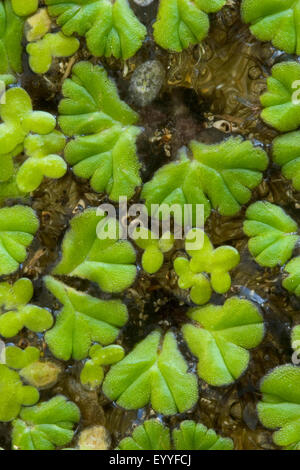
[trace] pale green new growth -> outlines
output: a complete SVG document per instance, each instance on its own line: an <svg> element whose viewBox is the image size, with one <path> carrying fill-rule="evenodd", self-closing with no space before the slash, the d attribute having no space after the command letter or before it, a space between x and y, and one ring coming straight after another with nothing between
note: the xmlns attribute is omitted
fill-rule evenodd
<svg viewBox="0 0 300 470"><path fill-rule="evenodd" d="M194 208L191 220L193 227L196 223L195 216L195 204L204 204L204 215L206 219L210 214L211 206L223 215L229 216L238 213L242 205L247 203L251 197L251 191L262 181L262 172L267 168L268 160L266 153L261 149L255 146L249 141L243 141L238 137L229 139L219 144L209 145L194 141L189 145L193 155L193 160L189 159L185 150L181 151L179 161L165 166L158 170L151 181L145 184L141 195L145 200L149 211L152 204L180 204L183 208L185 204L193 204ZM178 221L178 215L174 218Z"/></svg>
<svg viewBox="0 0 300 470"><path fill-rule="evenodd" d="M275 47L281 49L290 54L300 54L300 4L299 0L243 0L241 7L242 18L244 22L251 24L250 30L260 41L271 41Z"/></svg>
<svg viewBox="0 0 300 470"><path fill-rule="evenodd" d="M47 287L55 297L59 300L63 307L57 317L55 327L46 333L45 338L48 345L54 356L63 360L68 360L72 357L77 360L85 359L88 355L88 352L93 342L98 342L105 346L115 341L119 333L120 328L124 326L128 318L127 307L118 300L105 301L75 290L49 276L47 276L44 280Z"/></svg>
<svg viewBox="0 0 300 470"><path fill-rule="evenodd" d="M121 58L125 60L133 56L140 48L146 36L146 29L136 17L127 0L46 0L46 5L51 16L58 17L57 22L62 28L63 33L68 36L76 33L81 36L85 36L87 41L87 45L91 53L96 56L101 56Z"/></svg>
<svg viewBox="0 0 300 470"><path fill-rule="evenodd" d="M178 348L175 336L172 332L168 332L163 339L159 330L150 334L133 349L123 360L112 367L106 376L103 385L103 392L110 399L115 401L120 406L126 409L139 409L150 403L156 412L166 415L186 412L194 406L198 398L198 389L196 376L189 373L187 364Z"/></svg>
<svg viewBox="0 0 300 470"><path fill-rule="evenodd" d="M178 284L181 289L191 289L190 294L191 300L198 305L206 304L210 299L212 294L212 290L220 294L226 293L231 288L231 278L229 272L238 265L240 258L238 251L234 248L230 246L221 246L215 250L207 235L203 233L200 229L192 229L187 236L186 249L192 260L181 257L176 258L174 262L174 267L179 279ZM190 249L187 247L197 243L202 247L198 249Z"/></svg>
<svg viewBox="0 0 300 470"><path fill-rule="evenodd" d="M190 420L183 421L178 429L174 429L172 433L172 440L170 435L171 431L156 419L146 420L142 425L136 427L133 432L131 437L124 438L119 444L117 450L125 450L129 451L144 450L233 450L233 443L231 439L219 437L214 430L208 429L203 425Z"/></svg>
<svg viewBox="0 0 300 470"><path fill-rule="evenodd" d="M144 250L142 258L142 264L143 268L147 273L152 274L156 273L163 265L164 258L164 254L171 250L173 248L174 240L174 236L169 232L165 232L160 239L156 239L151 231L143 227L139 227L135 232L133 237L135 242L137 246Z"/></svg>
<svg viewBox="0 0 300 470"><path fill-rule="evenodd" d="M213 429L209 429L201 423L197 423L191 420L186 420L181 423L178 429L173 430L173 438L174 448L177 450L209 450L213 451L218 450L233 450L233 443L232 439L220 437Z"/></svg>
<svg viewBox="0 0 300 470"><path fill-rule="evenodd" d="M125 354L124 350L121 346L115 345L108 346L103 348L102 346L97 344L92 347L89 352L89 355L91 359L86 362L81 372L80 379L82 384L88 386L93 389L101 385L104 378L104 367L110 365L114 364L118 362L123 359Z"/></svg>
<svg viewBox="0 0 300 470"><path fill-rule="evenodd" d="M37 389L31 386L24 386L17 372L10 369L5 365L0 364L0 388L1 392L0 397L0 421L9 422L18 416L22 405L28 406L33 405L39 400L39 393Z"/></svg>
<svg viewBox="0 0 300 470"><path fill-rule="evenodd" d="M24 22L22 19L15 14L12 8L11 0L4 0L0 2L0 80L4 81L7 85L16 81L15 73L22 73L22 61L21 57L22 53L22 38ZM21 0L23 4L24 0Z"/></svg>
<svg viewBox="0 0 300 470"><path fill-rule="evenodd" d="M283 280L282 284L285 289L299 297L300 297L300 257L297 257L293 259L285 266L284 272L290 274Z"/></svg>
<svg viewBox="0 0 300 470"><path fill-rule="evenodd" d="M21 349L15 346L8 346L6 349L6 362L7 366L13 369L19 370L19 374L27 384L31 385L39 389L45 389L53 386L57 381L58 376L60 372L60 367L53 362L40 360L41 353L36 347L28 347L24 350Z"/></svg>
<svg viewBox="0 0 300 470"><path fill-rule="evenodd" d="M249 301L240 299L234 297L227 300L223 306L210 305L200 308L192 309L188 315L195 323L184 325L182 329L184 337L191 351L199 359L198 368L198 373L199 377L209 384L216 386L228 385L236 380L244 373L248 366L250 357L248 350L258 346L262 340L264 333L264 327L263 318L254 304Z"/></svg>
<svg viewBox="0 0 300 470"><path fill-rule="evenodd" d="M31 408L23 408L20 414L20 419L13 421L12 442L12 448L16 450L55 450L56 447L61 447L66 445L72 440L74 433L73 429L75 424L80 420L80 412L77 406L73 403L69 401L64 396L58 395L48 401L41 403Z"/></svg>
<svg viewBox="0 0 300 470"><path fill-rule="evenodd" d="M37 12L26 20L25 25L25 35L28 42L36 41L40 39L48 33L51 28L51 19L48 14L46 8L40 8Z"/></svg>
<svg viewBox="0 0 300 470"><path fill-rule="evenodd" d="M0 283L0 335L6 338L10 338L16 335L25 327L34 332L41 332L50 328L53 323L52 315L47 310L29 303L33 295L33 286L30 280L26 278L20 279L12 285L7 282Z"/></svg>
<svg viewBox="0 0 300 470"><path fill-rule="evenodd" d="M249 250L252 255L259 264L266 267L274 267L278 265L282 266L291 258L293 250L300 236L297 234L298 228L296 222L285 213L283 209L266 201L260 201L251 205L246 212L247 219L244 224L244 231L246 235L250 237L248 245Z"/></svg>
<svg viewBox="0 0 300 470"><path fill-rule="evenodd" d="M71 220L70 229L66 234L63 242L62 251L62 259L54 269L53 274L84 278L97 283L104 292L116 293L121 292L127 288L134 282L136 275L136 266L134 265L136 258L136 254L132 245L129 241L119 239L119 231L118 222L113 219L106 220L105 216L97 216L97 210L92 208L76 216Z"/></svg>
<svg viewBox="0 0 300 470"><path fill-rule="evenodd" d="M137 121L138 116L127 104L120 100L116 86L109 78L104 68L99 66L94 66L88 62L80 62L73 67L72 79L68 79L64 82L63 89L64 99L60 102L59 109L60 114L59 123L65 135L77 136L67 144L65 151L65 158L72 167L76 176L90 179L92 188L99 192L107 192L112 200L118 201L120 196L133 197L136 188L141 184L139 172L140 166L136 151L136 139L140 132L139 128L132 126Z"/></svg>
<svg viewBox="0 0 300 470"><path fill-rule="evenodd" d="M300 117L299 94L297 84L300 78L300 64L297 62L290 61L292 62L282 62L275 65L272 69L272 76L267 79L267 91L261 97L261 103L264 109L261 114L262 119L269 125L282 132L286 132L294 130L298 128L300 124Z"/></svg>
<svg viewBox="0 0 300 470"><path fill-rule="evenodd" d="M158 15L157 19L153 26L154 30L154 37L157 44L164 48L172 51L179 52L191 45L199 43L207 36L209 29L209 20L208 13L217 12L225 5L226 0L160 0Z"/></svg>
<svg viewBox="0 0 300 470"><path fill-rule="evenodd" d="M53 178L57 179L63 177L67 170L67 166L63 158L58 155L58 153L62 152L65 146L65 137L59 131L54 131L47 135L29 135L24 142L24 152L28 157L18 170L16 181L19 188L22 192L32 192L40 186L44 177Z"/></svg>
<svg viewBox="0 0 300 470"><path fill-rule="evenodd" d="M38 6L39 0L11 0L13 9L17 15L22 16L27 16L33 14L37 10Z"/></svg>
<svg viewBox="0 0 300 470"><path fill-rule="evenodd" d="M31 243L39 227L39 221L34 211L29 207L18 205L7 207L0 209L0 275L9 274L14 273L19 268L19 264L25 261L27 256L26 249Z"/></svg>
<svg viewBox="0 0 300 470"><path fill-rule="evenodd" d="M261 383L260 389L263 395L262 400L257 406L259 418L263 425L267 428L277 430L273 435L273 440L276 445L284 447L288 450L300 450L300 368L290 364L277 367L265 376Z"/></svg>
<svg viewBox="0 0 300 470"><path fill-rule="evenodd" d="M273 158L274 162L281 166L283 175L288 179L292 180L293 186L297 191L300 191L300 133L296 131L278 137L274 139L273 144Z"/></svg>
<svg viewBox="0 0 300 470"><path fill-rule="evenodd" d="M48 33L41 39L35 42L28 44L26 48L29 55L29 64L34 73L41 74L47 73L51 66L53 57L68 57L74 54L78 49L80 45L78 39L71 37L66 37L63 33L60 32L56 33Z"/></svg>

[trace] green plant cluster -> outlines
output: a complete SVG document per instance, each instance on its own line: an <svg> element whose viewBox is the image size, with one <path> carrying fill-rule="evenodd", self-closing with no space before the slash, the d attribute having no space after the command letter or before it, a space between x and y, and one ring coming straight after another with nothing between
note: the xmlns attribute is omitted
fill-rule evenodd
<svg viewBox="0 0 300 470"><path fill-rule="evenodd" d="M206 304L210 300L213 290L220 294L225 294L231 288L231 278L229 272L239 264L240 258L239 252L234 248L230 246L222 246L215 249L206 234L199 229L193 229L187 234L186 251L190 255L191 259L183 257L177 257L174 262L174 267L179 279L178 284L181 289L190 289L190 298L194 303L199 305ZM192 245L197 243L198 238L201 248ZM189 245L193 249L188 249Z"/></svg>
<svg viewBox="0 0 300 470"><path fill-rule="evenodd" d="M30 97L26 91L19 87L14 87L5 92L4 101L0 106L0 116L2 120L0 127L0 198L9 197L31 192L38 188L44 177L59 178L66 174L67 166L64 160L60 155L65 145L65 138L60 132L55 130L56 120L52 114L40 111L34 111ZM16 163L14 159L23 153L25 157L23 163ZM10 191L14 186L17 194L10 194Z"/></svg>
<svg viewBox="0 0 300 470"><path fill-rule="evenodd" d="M12 6L11 0L4 0L0 2L0 80L7 85L16 82L16 74L22 73L22 38L23 34L24 20L15 14L13 7L19 6L25 2L19 2L15 0L14 1ZM3 93L4 89L1 89L1 93Z"/></svg>
<svg viewBox="0 0 300 470"><path fill-rule="evenodd" d="M181 422L180 426L171 431L159 421L155 419L145 421L142 425L137 426L134 430L131 437L124 438L119 444L117 450L135 451L138 450L224 450L233 450L233 443L231 439L221 437L216 434L214 430L206 428L203 424L188 420Z"/></svg>
<svg viewBox="0 0 300 470"><path fill-rule="evenodd" d="M134 125L138 119L138 115L124 102L119 98L118 91L113 81L109 79L106 70L100 66L95 66L88 62L79 62L73 68L72 78L65 80L62 91L65 98L59 103L59 124L65 135L75 137L67 145L65 151L65 158L72 168L77 177L89 179L92 187L96 192L107 192L111 200L118 201L120 196L132 197L136 189L141 183L139 172L140 165L138 159L136 149L136 139L141 130Z"/></svg>

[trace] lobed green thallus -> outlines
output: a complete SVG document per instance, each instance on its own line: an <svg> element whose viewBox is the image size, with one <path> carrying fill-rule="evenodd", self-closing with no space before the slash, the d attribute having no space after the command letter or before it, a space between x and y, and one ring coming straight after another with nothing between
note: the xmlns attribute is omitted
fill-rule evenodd
<svg viewBox="0 0 300 470"><path fill-rule="evenodd" d="M187 234L186 249L191 258L177 257L174 262L174 267L176 272L179 277L178 284L181 289L191 289L190 293L190 297L193 302L200 305L207 303L210 299L212 294L212 290L220 294L224 294L231 288L231 280L229 272L239 264L240 256L237 250L230 246L222 246L215 249L206 234L199 229L193 229ZM197 244L200 248L195 246Z"/></svg>
<svg viewBox="0 0 300 470"><path fill-rule="evenodd" d="M241 11L243 22L252 24L250 29L253 35L262 41L271 41L276 48L283 50L290 54L300 54L300 43L299 39L300 33L300 4L299 0L243 0L241 6Z"/></svg>
<svg viewBox="0 0 300 470"><path fill-rule="evenodd" d="M225 301L224 306L218 306L210 304L204 307L191 309L188 316L194 323L184 325L182 329L183 335L191 351L198 359L198 373L199 377L209 384L215 386L229 385L239 378L245 371L249 365L250 355L248 350L257 347L263 339L264 333L264 325L263 318L258 309L252 302L234 297Z"/></svg>
<svg viewBox="0 0 300 470"><path fill-rule="evenodd" d="M139 171L140 167L136 150L136 139L142 130L134 125L138 119L138 115L124 102L119 97L116 85L108 76L104 68L100 66L95 66L88 62L80 62L73 67L72 78L65 80L62 90L64 98L59 105L59 124L65 135L75 137L67 145L65 151L65 159L71 166L76 176L83 178L90 179L91 187L98 192L107 192L111 200L118 201L120 196L125 196L130 199L141 182Z"/></svg>
<svg viewBox="0 0 300 470"><path fill-rule="evenodd" d="M115 58L127 60L134 55L140 48L146 36L146 28L136 17L127 0L67 0L63 2L60 0L45 0L50 15L57 18L57 24L62 27L62 32L67 36L77 33L80 37L85 35L88 49L94 56L99 57L103 56L108 57L114 56Z"/></svg>
<svg viewBox="0 0 300 470"><path fill-rule="evenodd" d="M24 0L14 0L13 5L11 0L4 0L0 2L0 80L5 82L6 85L16 82L16 74L21 73L22 71L22 38L23 34L24 20L15 14L13 7L19 6L22 10L25 7L21 7L21 2L24 6ZM5 90L1 90L2 93Z"/></svg>
<svg viewBox="0 0 300 470"><path fill-rule="evenodd" d="M300 63L293 61L279 63L273 66L272 70L272 74L267 80L267 91L260 96L261 103L264 109L261 114L261 118L269 125L282 132L286 132L295 130L299 127L300 123L299 88L300 72Z"/></svg>
<svg viewBox="0 0 300 470"><path fill-rule="evenodd" d="M286 364L276 368L268 373L263 379L261 383L260 388L262 394L262 401L259 402L257 407L259 419L265 427L276 430L273 435L273 440L276 445L281 446L288 450L300 450L300 367L290 364Z"/></svg>
<svg viewBox="0 0 300 470"><path fill-rule="evenodd" d="M150 419L135 428L131 437L124 438L119 444L117 450L125 450L129 451L144 450L233 450L233 443L231 439L218 436L214 430L206 428L203 424L188 420L183 421L178 428L171 430L165 426L159 421L155 419Z"/></svg>
<svg viewBox="0 0 300 470"><path fill-rule="evenodd" d="M15 185L16 196L23 193L28 193L38 188L44 177L55 178L60 178L66 173L67 165L59 154L65 147L65 137L59 132L55 130L56 118L47 112L33 111L32 102L27 92L23 88L15 87L5 92L5 102L0 105L0 116L3 121L0 125L0 197L6 195L8 188ZM27 158L23 163L16 165L13 159L23 152Z"/></svg>
<svg viewBox="0 0 300 470"><path fill-rule="evenodd" d="M268 157L262 149L253 145L250 141L243 141L239 136L224 141L219 144L209 145L194 141L189 144L191 154L191 158L185 148L180 151L178 161L165 165L157 171L151 181L144 185L141 196L146 202L147 208L150 212L152 204L167 204L171 206L175 204L181 205L184 211L184 204L192 204L193 208L190 221L192 226L197 226L196 213L196 204L204 204L204 218L208 218L213 208L219 211L220 215L229 216L237 214L240 210L242 205L248 203L251 197L251 190L258 186L262 180L262 172L268 167ZM176 213L174 217L177 223L182 223L183 215Z"/></svg>
<svg viewBox="0 0 300 470"><path fill-rule="evenodd" d="M210 24L208 14L217 12L226 4L226 0L160 0L158 14L156 21L153 26L154 32L154 36L156 43L165 49L176 52L180 52L191 45L199 43L207 36Z"/></svg>

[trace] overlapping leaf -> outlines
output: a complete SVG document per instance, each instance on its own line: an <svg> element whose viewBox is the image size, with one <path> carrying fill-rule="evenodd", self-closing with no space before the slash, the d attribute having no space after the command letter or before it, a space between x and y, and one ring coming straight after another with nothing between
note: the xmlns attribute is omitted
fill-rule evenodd
<svg viewBox="0 0 300 470"><path fill-rule="evenodd" d="M12 369L18 370L20 375L26 383L39 389L45 389L53 386L57 381L60 371L60 367L55 363L48 360L41 360L41 354L39 349L30 346L23 350L15 346L6 346L6 365Z"/></svg>
<svg viewBox="0 0 300 470"><path fill-rule="evenodd" d="M219 144L209 145L191 141L190 148L194 157L191 161L183 150L180 155L180 161L164 166L154 175L153 179L144 186L141 196L146 200L146 204L149 210L152 204L180 204L183 208L185 204L194 204L192 221L195 225L195 204L204 204L205 212L205 218L209 216L211 206L216 209L223 215L233 215L240 211L241 206L249 201L251 197L251 191L262 181L262 172L267 168L268 160L266 153L262 149L253 146L250 141L243 141L239 138L231 138Z"/></svg>
<svg viewBox="0 0 300 470"><path fill-rule="evenodd" d="M22 408L20 415L20 419L13 421L12 442L12 447L16 450L55 450L55 448L67 445L72 440L74 433L74 425L80 420L80 412L77 406L73 403L69 401L64 396L58 395L53 398L36 406L29 408Z"/></svg>
<svg viewBox="0 0 300 470"><path fill-rule="evenodd" d="M83 293L71 288L49 276L45 278L45 283L48 289L54 294L63 306L56 320L56 324L51 330L46 333L46 341L53 355L59 359L68 360L72 357L78 361L87 357L89 349L94 341L106 345L110 344L117 338L120 328L124 326L128 318L126 306L117 300L108 301L104 301Z"/></svg>
<svg viewBox="0 0 300 470"><path fill-rule="evenodd" d="M285 266L285 272L289 275L283 280L282 284L285 289L299 297L300 297L300 257L297 257L293 259Z"/></svg>
<svg viewBox="0 0 300 470"><path fill-rule="evenodd" d="M262 340L264 333L264 327L263 318L254 304L249 301L240 299L233 297L226 301L223 306L208 305L204 307L191 310L188 315L196 323L184 325L182 329L185 339L191 351L199 360L198 367L198 373L199 377L209 384L216 386L228 385L238 379L248 367L250 355L248 350L257 346Z"/></svg>
<svg viewBox="0 0 300 470"><path fill-rule="evenodd" d="M0 209L0 275L9 274L13 273L19 268L19 264L25 261L27 255L26 248L30 245L39 226L39 221L34 211L29 207L18 205L7 207Z"/></svg>
<svg viewBox="0 0 300 470"><path fill-rule="evenodd" d="M187 236L186 249L191 256L190 260L183 257L177 257L174 262L174 268L179 277L178 283L180 288L185 289L191 289L190 294L191 300L195 303L201 305L206 303L211 299L212 290L220 294L226 293L231 288L231 278L229 272L238 265L240 258L238 251L234 248L230 246L222 246L215 249L206 234L199 229L192 229ZM192 246L194 244L193 250L187 247ZM198 242L198 249L196 245Z"/></svg>
<svg viewBox="0 0 300 470"><path fill-rule="evenodd" d="M250 253L255 257L257 263L263 266L270 267L281 266L285 264L292 255L293 250L299 239L299 235L297 234L298 228L296 222L284 212L282 208L266 201L260 201L251 205L246 212L247 219L244 224L244 231L246 235L250 237L248 245Z"/></svg>
<svg viewBox="0 0 300 470"><path fill-rule="evenodd" d="M74 66L72 78L65 81L63 87L64 99L60 102L59 109L60 114L59 123L65 134L77 137L68 144L65 151L65 158L73 168L74 173L78 176L84 178L90 178L93 189L100 192L106 191L112 200L118 200L120 196L132 197L137 186L141 184L139 172L140 167L136 151L136 139L140 132L139 128L132 126L137 120L138 116L127 104L120 100L116 86L108 77L103 67L95 66L87 62L82 62Z"/></svg>
<svg viewBox="0 0 300 470"><path fill-rule="evenodd" d="M27 16L32 14L37 10L39 2L38 0L25 0L27 1L21 0L11 0L12 2L12 7L15 13L20 16Z"/></svg>
<svg viewBox="0 0 300 470"><path fill-rule="evenodd" d="M153 409L159 413L166 415L172 415L178 412L182 413L192 408L198 399L198 389L196 376L188 372L187 364L178 349L175 336L172 332L168 332L162 342L162 335L158 330L150 334L133 349L123 360L112 367L106 376L103 385L103 391L107 397L126 409L136 409L141 408L151 403Z"/></svg>
<svg viewBox="0 0 300 470"><path fill-rule="evenodd" d="M157 20L154 24L154 37L157 43L164 48L172 51L179 52L191 45L199 43L207 36L209 29L209 20L208 13L216 12L222 8L226 2L225 0L160 0Z"/></svg>
<svg viewBox="0 0 300 470"><path fill-rule="evenodd" d="M57 22L62 28L63 33L68 36L77 33L82 36L86 37L88 47L91 53L96 56L101 56L121 58L125 60L133 56L140 48L146 35L146 29L139 21L130 7L128 0L46 0L50 15L58 17Z"/></svg>
<svg viewBox="0 0 300 470"><path fill-rule="evenodd" d="M136 258L135 250L129 241L119 239L118 228L118 222L112 219L106 222L105 216L97 216L97 209L88 209L76 216L71 220L70 229L65 236L62 249L62 259L54 269L53 274L73 276L83 278L97 283L102 290L106 292L121 292L130 286L133 282L136 276L136 266L134 265Z"/></svg>
<svg viewBox="0 0 300 470"><path fill-rule="evenodd" d="M251 24L250 30L260 41L272 41L275 47L291 54L295 53L300 55L300 31L299 27L300 7L299 1L291 0L243 0L241 7L242 18L244 22Z"/></svg>
<svg viewBox="0 0 300 470"><path fill-rule="evenodd" d="M290 364L277 367L265 376L261 383L260 389L263 395L262 400L257 406L259 418L263 425L268 428L276 430L273 435L273 439L276 444L290 450L300 450L300 368Z"/></svg>
<svg viewBox="0 0 300 470"><path fill-rule="evenodd" d="M15 82L15 73L22 73L22 62L21 58L22 52L22 38L24 22L22 18L18 17L14 12L12 7L11 0L3 0L0 4L0 79L8 84Z"/></svg>
<svg viewBox="0 0 300 470"><path fill-rule="evenodd" d="M92 346L89 352L89 355L91 359L86 362L82 370L80 375L81 383L88 386L93 389L101 385L103 380L105 371L104 370L105 366L108 366L116 363L123 359L125 354L124 349L118 345L114 345L103 347L99 344Z"/></svg>
<svg viewBox="0 0 300 470"><path fill-rule="evenodd" d="M282 62L275 65L272 69L272 76L267 79L267 91L261 97L261 103L264 109L261 114L262 119L269 125L282 132L286 132L294 130L298 128L300 124L300 112L298 87L297 84L300 79L300 63L291 61L289 62Z"/></svg>
<svg viewBox="0 0 300 470"><path fill-rule="evenodd" d="M7 282L0 283L0 335L6 338L14 337L17 334L25 327L34 332L41 332L47 330L52 326L53 320L52 316L46 309L33 305L29 303L33 295L33 286L30 280L26 278L21 278L12 285Z"/></svg>
<svg viewBox="0 0 300 470"><path fill-rule="evenodd" d="M57 33L48 33L41 39L35 42L28 44L26 49L29 56L29 63L32 70L38 74L45 74L51 67L53 57L68 57L73 55L78 49L80 45L78 39L71 37L66 37L63 33L59 32Z"/></svg>

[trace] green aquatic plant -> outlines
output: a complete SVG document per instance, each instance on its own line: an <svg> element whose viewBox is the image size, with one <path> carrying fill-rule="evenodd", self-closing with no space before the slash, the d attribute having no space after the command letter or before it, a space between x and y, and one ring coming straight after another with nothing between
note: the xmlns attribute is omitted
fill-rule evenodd
<svg viewBox="0 0 300 470"><path fill-rule="evenodd" d="M299 55L300 53L299 33L300 33L298 20L299 16L299 2L294 0L243 0L241 6L241 11L243 22L252 24L250 29L253 35L262 41L271 41L275 47L291 54L295 53Z"/></svg>
<svg viewBox="0 0 300 470"><path fill-rule="evenodd" d="M286 132L294 130L298 128L300 124L300 113L298 83L300 76L300 64L297 62L291 61L289 62L282 62L273 66L272 70L272 74L267 81L267 91L260 97L261 103L264 109L261 114L261 118L269 125L282 132Z"/></svg>
<svg viewBox="0 0 300 470"><path fill-rule="evenodd" d="M292 180L293 187L298 191L300 191L300 133L296 131L278 137L274 139L273 144L273 158L274 162L282 167L282 172L284 176L288 179Z"/></svg>
<svg viewBox="0 0 300 470"><path fill-rule="evenodd" d="M116 450L125 450L129 451L144 450L171 450L171 443L170 432L168 428L164 426L161 422L155 419L151 419L146 421L142 424L136 427L132 433L131 437L127 437L120 441Z"/></svg>
<svg viewBox="0 0 300 470"><path fill-rule="evenodd" d="M144 250L142 258L142 266L145 271L150 274L154 274L162 267L164 259L164 253L168 252L173 248L174 242L174 236L169 232L164 233L161 238L157 239L151 231L141 226L140 228L136 230L134 236L134 240L138 247Z"/></svg>
<svg viewBox="0 0 300 470"><path fill-rule="evenodd" d="M16 14L20 16L27 16L32 14L35 13L38 8L38 5L39 1L37 0L25 0L27 1L21 0L11 0L12 6L13 9Z"/></svg>
<svg viewBox="0 0 300 470"><path fill-rule="evenodd" d="M33 295L33 286L31 281L26 278L21 278L13 284L6 282L0 283L0 335L6 338L10 338L16 335L25 327L31 331L38 332L42 332L52 327L53 321L52 314L45 309L31 304L29 303Z"/></svg>
<svg viewBox="0 0 300 470"><path fill-rule="evenodd" d="M179 52L191 45L199 43L207 36L210 24L208 14L218 12L225 4L227 0L160 0L157 19L153 26L154 30L154 37L157 44L164 48L175 52Z"/></svg>
<svg viewBox="0 0 300 470"><path fill-rule="evenodd" d="M257 263L263 266L272 268L278 265L282 266L290 259L294 248L299 239L298 231L298 227L295 221L289 216L285 212L282 208L266 201L260 201L251 205L246 212L247 219L244 223L244 232L250 239L248 245L249 251L255 259Z"/></svg>
<svg viewBox="0 0 300 470"><path fill-rule="evenodd" d="M46 276L44 280L47 288L59 301L63 306L57 317L55 325L51 330L46 333L45 338L48 346L55 357L64 360L69 360L71 357L77 360L85 359L93 342L98 342L105 346L114 342L118 335L120 330L126 323L128 319L127 307L118 300L105 301L94 297L69 287L50 276Z"/></svg>
<svg viewBox="0 0 300 470"><path fill-rule="evenodd" d="M43 135L32 134L27 137L24 142L24 154L28 157L17 171L16 182L20 191L27 193L36 190L40 185L44 177L56 179L61 178L67 172L67 165L63 158L58 155L58 153L62 152L65 146L65 138L63 134L57 131L54 131L49 134Z"/></svg>
<svg viewBox="0 0 300 470"><path fill-rule="evenodd" d="M39 399L39 392L35 387L24 385L23 384L19 375L16 371L12 370L4 364L0 364L0 391L1 389L0 398L0 421L7 422L11 421L17 417L21 409L21 405L29 406L34 405Z"/></svg>
<svg viewBox="0 0 300 470"><path fill-rule="evenodd" d="M291 364L286 364L276 368L268 373L263 379L260 386L261 393L263 394L262 398L257 407L259 419L265 427L276 430L273 435L273 440L276 445L281 446L289 450L300 450L300 368Z"/></svg>
<svg viewBox="0 0 300 470"><path fill-rule="evenodd" d="M299 297L300 297L300 257L297 257L293 259L284 267L284 272L288 274L288 276L284 278L282 284L285 289Z"/></svg>
<svg viewBox="0 0 300 470"><path fill-rule="evenodd" d="M100 345L96 344L91 348L89 352L89 356L91 359L86 362L81 372L80 377L81 383L88 386L93 389L96 388L102 384L104 377L104 370L105 366L108 366L116 363L123 359L125 354L124 349L120 346L116 345L112 345L104 347Z"/></svg>
<svg viewBox="0 0 300 470"><path fill-rule="evenodd" d="M16 80L15 73L22 73L22 39L24 23L23 19L16 15L13 10L11 0L4 0L0 2L0 80L5 82L7 85L15 82ZM24 4L24 1L20 1Z"/></svg>
<svg viewBox="0 0 300 470"><path fill-rule="evenodd" d="M62 251L62 259L51 273L58 275L65 275L87 279L98 284L101 289L106 292L115 293L121 292L127 288L134 282L137 272L135 264L136 258L136 254L132 245L129 241L119 239L118 222L114 219L106 220L105 216L97 216L97 209L91 208L79 214L72 219L70 225L70 229L66 234L63 242Z"/></svg>
<svg viewBox="0 0 300 470"><path fill-rule="evenodd" d="M113 81L109 79L107 73L103 67L93 65L88 62L80 62L73 67L72 78L65 81L63 87L64 98L59 104L59 124L65 134L76 138L67 144L65 151L65 158L72 167L76 176L90 179L92 188L99 192L106 191L112 200L118 201L120 196L133 197L136 188L141 184L139 172L140 166L136 151L136 139L140 132L139 128L132 125L137 122L138 116L126 103L120 100L116 86Z"/></svg>
<svg viewBox="0 0 300 470"><path fill-rule="evenodd" d="M33 111L31 99L27 92L23 88L16 87L8 90L5 94L5 102L0 104L0 116L3 122L0 125L0 169L1 171L0 182L6 182L14 175L14 167L13 158L18 155L23 151L24 142L29 133L35 133L41 135L46 135L54 131L56 124L56 118L47 112Z"/></svg>
<svg viewBox="0 0 300 470"><path fill-rule="evenodd" d="M233 450L233 441L228 438L223 438L217 435L214 430L208 429L200 423L190 420L182 421L178 429L173 429L171 434L169 429L156 419L146 420L142 425L137 426L134 430L131 437L124 438L119 444L117 450L205 450Z"/></svg>
<svg viewBox="0 0 300 470"><path fill-rule="evenodd" d="M23 350L15 346L6 346L6 365L12 369L18 370L21 377L26 383L39 389L45 389L53 386L57 382L58 376L61 371L60 367L52 361L41 360L41 353L39 349L30 346Z"/></svg>
<svg viewBox="0 0 300 470"><path fill-rule="evenodd" d="M158 331L154 331L142 341L122 360L112 367L106 376L103 383L103 392L110 399L115 401L120 406L126 409L139 409L150 403L156 412L166 415L172 415L190 410L196 403L198 399L198 388L196 376L188 372L188 366L178 348L175 336L170 330L162 339L162 334Z"/></svg>
<svg viewBox="0 0 300 470"><path fill-rule="evenodd" d="M28 408L22 408L20 414L20 418L13 422L12 439L12 448L15 450L55 450L56 447L61 447L66 445L73 439L74 433L73 427L80 421L80 412L78 408L74 403L67 400L67 398L61 395L58 395L53 398L36 406Z"/></svg>
<svg viewBox="0 0 300 470"><path fill-rule="evenodd" d="M205 219L210 215L211 207L219 211L221 215L229 216L238 213L242 205L247 203L251 197L251 191L262 181L262 172L268 167L268 157L262 149L253 145L250 141L243 141L240 137L230 138L219 144L209 145L194 141L190 143L190 148L193 158L189 159L185 148L179 154L179 161L166 165L158 170L151 181L144 185L141 197L146 200L147 209L151 210L151 204L180 204L183 208L185 204L203 204ZM192 218L192 224L196 224L194 207Z"/></svg>
<svg viewBox="0 0 300 470"><path fill-rule="evenodd" d="M88 49L95 56L101 57L102 56L108 57L112 56L126 60L133 56L140 48L146 36L146 28L137 18L131 8L127 0L67 0L63 2L60 0L46 0L45 2L48 7L49 14L57 18L57 22L65 35L69 36L75 33L86 38Z"/></svg>
<svg viewBox="0 0 300 470"><path fill-rule="evenodd" d="M190 350L198 359L198 373L199 377L209 384L215 386L229 385L239 378L245 371L249 365L250 355L248 349L252 349L259 345L263 338L264 334L264 324L262 316L255 305L250 301L233 297L225 301L224 306L218 306L210 304L204 307L192 309L188 314L189 318L195 323L184 325L182 329L185 341L186 341Z"/></svg>
<svg viewBox="0 0 300 470"><path fill-rule="evenodd" d="M79 49L80 43L76 38L66 36L61 32L56 33L48 33L43 38L29 44L28 44L26 49L29 56L29 64L33 72L39 74L43 74L47 73L51 66L53 57L68 57L73 55Z"/></svg>
<svg viewBox="0 0 300 470"><path fill-rule="evenodd" d="M0 275L4 275L13 273L19 268L19 264L25 261L27 254L26 249L31 243L39 227L39 221L35 213L30 207L18 205L2 208L0 210Z"/></svg>
<svg viewBox="0 0 300 470"><path fill-rule="evenodd" d="M185 420L180 425L178 429L173 430L173 441L175 450L212 450L210 451L219 450L233 450L233 441L229 438L224 438L216 434L216 433L213 429L209 429L202 424L191 420Z"/></svg>
<svg viewBox="0 0 300 470"><path fill-rule="evenodd" d="M190 297L193 302L200 305L207 303L210 299L212 294L212 290L220 294L226 293L231 288L231 278L229 272L239 264L240 258L238 251L234 248L230 246L222 246L215 249L206 234L199 229L192 229L187 236L186 249L187 253L191 256L190 260L183 257L177 257L174 262L174 267L176 272L179 277L178 284L181 289L191 289L190 293ZM197 238L203 240L202 248L197 249L188 249L189 244L196 243Z"/></svg>

